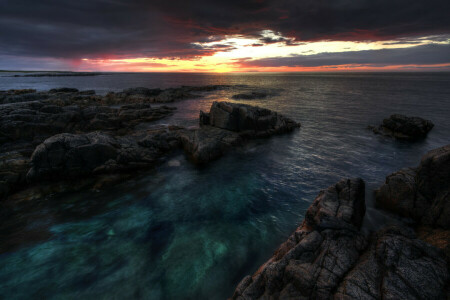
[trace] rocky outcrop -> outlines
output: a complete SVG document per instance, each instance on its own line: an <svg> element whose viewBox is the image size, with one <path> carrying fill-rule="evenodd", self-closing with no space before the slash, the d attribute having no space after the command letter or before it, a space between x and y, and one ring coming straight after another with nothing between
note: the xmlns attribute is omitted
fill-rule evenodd
<svg viewBox="0 0 450 300"><path fill-rule="evenodd" d="M196 163L206 163L219 157L229 149L234 146L240 145L247 139L266 137L277 134L290 132L301 125L277 113L270 110L248 105L225 102L213 102L209 113L200 111L199 121L201 128L196 130L184 131L180 136L182 144L185 150Z"/></svg>
<svg viewBox="0 0 450 300"><path fill-rule="evenodd" d="M10 152L0 153L0 199L1 199L13 191L23 186L26 182L26 174L29 168L29 159L20 153L16 151L12 151Z"/></svg>
<svg viewBox="0 0 450 300"><path fill-rule="evenodd" d="M376 127L370 127L374 133L388 136L393 137L397 139L408 140L414 140L418 139L425 138L430 130L435 126L431 121L427 120L417 117L409 117L399 114L395 114L384 120L380 126Z"/></svg>
<svg viewBox="0 0 450 300"><path fill-rule="evenodd" d="M206 86L184 86L176 88L170 88L163 90L158 88L154 89L139 87L125 89L121 92L111 92L104 96L95 94L95 91L79 91L78 89L65 87L52 89L48 91L42 91L38 92L33 89L16 89L5 91L0 91L0 104L17 103L21 102L40 101L47 100L53 104L66 105L71 105L75 104L82 105L117 105L137 103L168 103L190 98L197 98L203 96L199 93L214 91L231 87L226 85L208 85Z"/></svg>
<svg viewBox="0 0 450 300"><path fill-rule="evenodd" d="M234 146L242 145L243 139L238 133L210 126L204 126L200 129L194 130L187 130L180 133L180 138L184 149L194 163L203 164L222 156L227 151Z"/></svg>
<svg viewBox="0 0 450 300"><path fill-rule="evenodd" d="M416 238L414 232L407 228L391 226L383 229L371 235L360 230L365 210L364 183L361 179L347 179L339 182L319 194L306 213L303 223L260 269L252 276L245 277L238 286L233 295L233 299L383 299L442 299L445 295L445 290L449 277L447 266L441 252L432 246Z"/></svg>
<svg viewBox="0 0 450 300"><path fill-rule="evenodd" d="M415 168L404 169L387 176L385 184L378 189L375 193L376 203L381 207L396 213L402 216L412 218L419 224L447 229L450 229L450 145L448 145L429 152L423 156L419 166Z"/></svg>
<svg viewBox="0 0 450 300"><path fill-rule="evenodd" d="M82 176L125 171L153 167L161 157L179 146L176 130L161 129L154 131L142 131L126 137L114 137L105 133L95 132L84 134L59 134L47 139L35 149L31 157L31 167L26 177L30 181L50 179L58 179L77 178Z"/></svg>
<svg viewBox="0 0 450 300"><path fill-rule="evenodd" d="M429 152L423 156L419 165L417 168L410 168L401 170L387 176L385 184L375 191L376 204L380 207L395 213L401 216L413 219L420 238L443 250L446 255L447 260L450 264L450 152L450 144Z"/></svg>
<svg viewBox="0 0 450 300"><path fill-rule="evenodd" d="M268 109L242 104L226 102L213 102L209 115L209 125L220 128L232 131L244 133L250 136L258 137L262 137L291 131L301 126L294 121Z"/></svg>
<svg viewBox="0 0 450 300"><path fill-rule="evenodd" d="M136 124L158 120L173 114L174 108L163 106L154 108L147 104L139 104L125 105L119 108L115 108L104 106L56 105L43 102L28 102L14 105L0 106L0 149L6 147L5 144L23 140L31 142L34 144L41 142L46 138L59 133L92 132L90 131L100 130L119 133L125 133L132 129Z"/></svg>
<svg viewBox="0 0 450 300"><path fill-rule="evenodd" d="M118 93L108 93L103 101L108 104L125 103L137 103L141 102L152 103L168 103L191 98L197 98L202 96L195 92L208 92L220 89L228 88L230 86L222 85L211 85L207 86L201 86L197 87L191 86L184 86L177 88L170 88L163 90L158 88L152 89L141 87L126 89Z"/></svg>

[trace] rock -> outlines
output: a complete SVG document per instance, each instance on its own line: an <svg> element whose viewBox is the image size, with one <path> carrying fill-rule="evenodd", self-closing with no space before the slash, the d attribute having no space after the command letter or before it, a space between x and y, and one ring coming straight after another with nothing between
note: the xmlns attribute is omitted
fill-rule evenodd
<svg viewBox="0 0 450 300"><path fill-rule="evenodd" d="M246 277L238 286L232 298L239 299L329 299L345 275L356 263L359 257L359 253L366 248L367 238L358 231L365 210L364 195L364 183L360 178L343 180L321 192L310 207L302 224L274 254L252 277Z"/></svg>
<svg viewBox="0 0 450 300"><path fill-rule="evenodd" d="M267 97L268 96L267 93L261 92L252 92L248 93L242 93L233 95L231 98L237 100L241 99L246 100L263 99Z"/></svg>
<svg viewBox="0 0 450 300"><path fill-rule="evenodd" d="M221 156L228 150L234 146L242 145L242 139L240 135L234 132L229 131L209 126L204 126L200 129L196 130L187 130L180 133L181 142L185 151L195 163L204 164Z"/></svg>
<svg viewBox="0 0 450 300"><path fill-rule="evenodd" d="M254 275L245 277L237 287L231 299L442 299L445 295L446 285L449 279L449 273L442 253L432 246L418 239L411 229L401 227L389 226L371 235L359 231L365 211L364 182L360 178L342 180L319 194L308 210L302 224L274 254Z"/></svg>
<svg viewBox="0 0 450 300"><path fill-rule="evenodd" d="M135 88L129 88L122 91L124 94L129 95L136 95L151 96L155 96L159 95L162 91L161 89L151 89L143 87L137 87Z"/></svg>
<svg viewBox="0 0 450 300"><path fill-rule="evenodd" d="M423 156L419 166L416 168L405 169L394 173L386 177L386 183L375 192L376 204L383 208L394 212L402 216L411 218L420 224L435 227L450 229L450 144L429 152Z"/></svg>
<svg viewBox="0 0 450 300"><path fill-rule="evenodd" d="M234 146L238 146L243 144L245 140L254 138L267 137L273 135L292 131L296 128L300 127L300 124L293 121L267 109L241 104L237 104L225 102L213 102L209 113L200 112L199 121L201 128L196 130L184 131L180 133L181 142L185 151L195 163L204 164L223 155L227 151Z"/></svg>
<svg viewBox="0 0 450 300"><path fill-rule="evenodd" d="M202 111L200 111L199 121L199 125L201 126L205 125L209 125L210 123L210 117L209 113L206 113Z"/></svg>
<svg viewBox="0 0 450 300"><path fill-rule="evenodd" d="M13 152L0 153L0 199L4 198L10 193L25 184L26 173L27 173L29 166L29 159L16 151L11 151Z"/></svg>
<svg viewBox="0 0 450 300"><path fill-rule="evenodd" d="M43 101L39 102L28 102L5 106L0 106L0 149L2 148L2 144L16 142L20 140L24 140L34 144L39 143L51 136L60 133L91 132L91 131L100 130L118 133L120 132L125 133L130 131L138 124L158 120L173 114L174 108L163 106L157 108L153 108L148 104L143 104L125 105L120 108L115 108L104 106L57 105L52 101ZM1 149L6 152L9 149Z"/></svg>
<svg viewBox="0 0 450 300"><path fill-rule="evenodd" d="M69 88L65 87L63 88L57 88L49 90L49 93L75 93L79 92L79 90L74 88Z"/></svg>
<svg viewBox="0 0 450 300"><path fill-rule="evenodd" d="M414 232L409 228L391 226L381 230L374 237L369 249L363 254L355 267L347 274L338 287L334 297L340 299L445 299L445 287L449 277L447 266L441 253L434 247L416 238Z"/></svg>
<svg viewBox="0 0 450 300"><path fill-rule="evenodd" d="M31 157L31 167L27 175L28 181L35 181L77 178L107 173L114 173L154 167L159 162L160 158L180 146L177 130L169 130L165 128L156 130L145 130L121 137L116 137L100 132L93 132L85 134L72 134L66 133L58 134L47 139L35 149Z"/></svg>
<svg viewBox="0 0 450 300"><path fill-rule="evenodd" d="M210 111L210 125L215 127L238 132L245 132L250 135L262 137L280 133L288 132L300 127L300 124L293 121L277 113L270 110L249 105L224 102L213 102Z"/></svg>
<svg viewBox="0 0 450 300"><path fill-rule="evenodd" d="M116 160L120 150L120 145L115 139L108 135L96 132L82 135L64 133L56 135L46 140L40 145L36 149L31 157L31 168L27 175L28 180L57 178L61 176L66 177L76 177L92 173L98 167L102 165L109 160Z"/></svg>
<svg viewBox="0 0 450 300"><path fill-rule="evenodd" d="M428 133L434 126L433 122L417 117L409 117L399 114L395 114L384 120L380 126L376 127L371 127L374 133L393 137L398 139L409 140L414 140L418 139L425 138Z"/></svg>

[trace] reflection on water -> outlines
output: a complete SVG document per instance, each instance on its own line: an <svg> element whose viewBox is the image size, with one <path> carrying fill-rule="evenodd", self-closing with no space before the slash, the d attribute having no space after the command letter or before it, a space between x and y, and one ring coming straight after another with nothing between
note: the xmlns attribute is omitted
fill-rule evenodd
<svg viewBox="0 0 450 300"><path fill-rule="evenodd" d="M386 175L402 167L416 165L424 152L450 142L450 83L450 76L445 74L401 74L299 75L271 74L249 75L121 74L88 78L20 78L8 79L10 87L34 87L46 89L56 86L73 86L85 89L92 88L103 91L135 86L162 87L182 85L229 84L247 85L207 94L203 98L177 102L178 112L173 116L158 122L193 126L197 124L198 109L208 110L213 100L229 100L234 93L253 91L255 87L277 90L276 94L264 99L240 101L276 110L302 123L302 128L294 133L265 140L255 141L200 169L190 164L180 152L164 165L137 178L100 192L88 191L50 197L25 204L9 212L0 234L24 242L20 248L14 247L0 255L0 298L12 299L47 298L73 298L216 299L229 297L242 276L252 273L299 224L309 204L319 191L343 177L361 177L367 181L368 214L365 226L374 227L387 220L384 215L374 210L371 191L380 185ZM378 123L393 112L420 116L431 119L436 125L426 140L410 144L373 135L365 126Z"/></svg>

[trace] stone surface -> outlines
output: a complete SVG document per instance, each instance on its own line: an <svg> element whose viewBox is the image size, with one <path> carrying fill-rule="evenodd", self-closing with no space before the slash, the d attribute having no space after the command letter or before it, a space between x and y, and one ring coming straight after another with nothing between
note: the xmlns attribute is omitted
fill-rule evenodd
<svg viewBox="0 0 450 300"><path fill-rule="evenodd" d="M374 133L393 137L398 139L407 140L414 140L418 139L425 138L428 133L434 126L434 125L431 121L423 119L419 117L410 117L403 115L395 114L384 120L380 126L376 127L371 127Z"/></svg>
<svg viewBox="0 0 450 300"><path fill-rule="evenodd" d="M195 163L204 164L221 156L228 150L234 146L242 145L243 140L239 134L234 132L221 129L206 125L197 130L187 130L180 133L181 142L185 151Z"/></svg>
<svg viewBox="0 0 450 300"><path fill-rule="evenodd" d="M25 184L26 174L29 168L29 159L20 153L16 151L0 153L0 200L11 192L19 188Z"/></svg>
<svg viewBox="0 0 450 300"><path fill-rule="evenodd" d="M419 166L413 169L412 168L399 171L387 176L385 184L378 189L375 193L376 202L380 207L394 212L402 216L409 217L421 224L433 227L438 227L446 229L450 229L450 144L433 150L423 156Z"/></svg>
<svg viewBox="0 0 450 300"><path fill-rule="evenodd" d="M142 131L126 137L116 137L100 132L93 132L85 134L71 134L65 133L56 135L47 139L35 149L31 157L31 167L27 175L27 179L32 182L53 179L73 178L104 173L118 172L153 167L161 157L179 146L177 132L165 129L151 131Z"/></svg>
<svg viewBox="0 0 450 300"><path fill-rule="evenodd" d="M163 106L157 108L153 108L148 104L135 104L125 105L119 108L114 108L106 106L97 106L91 105L87 106L77 105L57 105L42 101L40 102L33 102L19 103L12 105L0 106L0 149L6 151L11 143L15 143L20 140L27 141L34 144L41 142L45 139L55 134L62 133L90 132L97 130L120 132L125 133L130 130L139 123L155 121L173 114L174 108Z"/></svg>
<svg viewBox="0 0 450 300"><path fill-rule="evenodd" d="M210 119L210 125L216 127L232 131L241 132L245 132L253 136L265 136L292 131L296 128L300 127L300 124L273 111L266 109L248 105L226 102L213 102L209 113Z"/></svg>
<svg viewBox="0 0 450 300"><path fill-rule="evenodd" d="M203 164L219 157L234 146L242 145L248 139L266 137L273 135L292 131L296 128L300 127L300 124L277 113L270 110L253 106L224 102L213 102L209 114L201 111L199 117L200 129L184 131L180 134L181 142L184 149L195 163Z"/></svg>
<svg viewBox="0 0 450 300"><path fill-rule="evenodd" d="M371 235L360 230L360 226L365 212L364 182L359 178L342 180L319 194L308 210L302 224L274 254L254 275L245 277L238 285L231 299L444 299L449 278L448 268L443 255L439 250L417 238L411 229L403 227L389 226Z"/></svg>

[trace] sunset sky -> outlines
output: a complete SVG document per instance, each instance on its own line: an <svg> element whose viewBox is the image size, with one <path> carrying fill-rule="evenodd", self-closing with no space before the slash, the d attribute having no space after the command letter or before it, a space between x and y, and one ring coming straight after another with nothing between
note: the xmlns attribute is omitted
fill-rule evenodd
<svg viewBox="0 0 450 300"><path fill-rule="evenodd" d="M0 0L0 70L53 70L151 72L257 72L365 70L396 71L418 70L423 71L450 70L450 0L409 1L403 0L307 0L198 1L88 0Z"/></svg>

